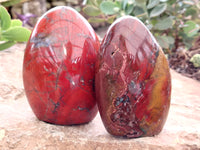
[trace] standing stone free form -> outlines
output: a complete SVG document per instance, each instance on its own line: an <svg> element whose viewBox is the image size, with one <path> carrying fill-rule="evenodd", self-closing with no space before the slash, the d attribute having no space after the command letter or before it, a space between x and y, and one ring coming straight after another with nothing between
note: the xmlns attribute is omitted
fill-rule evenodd
<svg viewBox="0 0 200 150"><path fill-rule="evenodd" d="M168 64L164 54L152 35L142 22L133 17L127 16L128 17L123 17L114 22L107 32L101 44L97 62L96 63L95 85L96 91L96 96L100 114L105 127L110 134L117 136L121 136L130 138L144 136L152 136L158 134L162 129L166 120L170 106L171 86L171 79Z"/></svg>
<svg viewBox="0 0 200 150"><path fill-rule="evenodd" d="M24 57L23 70L23 78L25 91L30 105L33 111L39 120L55 124L68 125L86 123L92 120L97 115L97 108L94 89L95 64L97 51L99 48L99 41L94 31L87 21L77 12L73 9L69 7L60 6L49 11L42 16L35 26L26 48Z"/></svg>

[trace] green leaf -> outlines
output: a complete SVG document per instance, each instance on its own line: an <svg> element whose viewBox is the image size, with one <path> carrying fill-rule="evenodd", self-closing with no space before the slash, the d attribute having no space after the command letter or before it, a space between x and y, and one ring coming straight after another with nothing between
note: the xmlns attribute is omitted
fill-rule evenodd
<svg viewBox="0 0 200 150"><path fill-rule="evenodd" d="M183 32L178 32L178 36L181 37L181 38L183 42L184 46L186 46L187 49L189 49L194 45L192 43L194 42L194 38L193 37L189 37Z"/></svg>
<svg viewBox="0 0 200 150"><path fill-rule="evenodd" d="M12 20L11 21L11 27L20 26L22 26L22 22L18 19L14 19Z"/></svg>
<svg viewBox="0 0 200 150"><path fill-rule="evenodd" d="M172 36L166 36L166 38L169 44L174 44L175 40Z"/></svg>
<svg viewBox="0 0 200 150"><path fill-rule="evenodd" d="M187 21L184 25L183 29L185 34L189 37L195 36L198 32L199 28L199 25L192 21Z"/></svg>
<svg viewBox="0 0 200 150"><path fill-rule="evenodd" d="M157 36L156 38L159 44L162 48L164 48L168 49L169 47L169 43L166 42L165 38L164 38L161 36Z"/></svg>
<svg viewBox="0 0 200 150"><path fill-rule="evenodd" d="M158 21L156 18L153 18L151 19L151 23L154 27L155 25Z"/></svg>
<svg viewBox="0 0 200 150"><path fill-rule="evenodd" d="M11 18L9 14L6 9L2 6L0 4L0 21L2 30L5 30L9 28L11 23Z"/></svg>
<svg viewBox="0 0 200 150"><path fill-rule="evenodd" d="M150 9L154 7L159 4L160 0L149 0L149 2L147 6L147 9Z"/></svg>
<svg viewBox="0 0 200 150"><path fill-rule="evenodd" d="M96 7L91 5L88 5L83 8L83 12L89 16L97 16L101 14L101 10L100 9Z"/></svg>
<svg viewBox="0 0 200 150"><path fill-rule="evenodd" d="M123 0L122 3L122 7L124 11L128 2L128 0Z"/></svg>
<svg viewBox="0 0 200 150"><path fill-rule="evenodd" d="M114 2L117 8L118 7L120 9L122 9L122 4L121 0L118 0L114 1Z"/></svg>
<svg viewBox="0 0 200 150"><path fill-rule="evenodd" d="M30 37L31 31L23 27L17 27L19 26L11 28L10 28L4 32L2 34L3 37L10 41L12 41L23 42L28 41L29 37Z"/></svg>
<svg viewBox="0 0 200 150"><path fill-rule="evenodd" d="M133 4L129 4L131 5L127 5L127 8L126 6L125 11L126 15L128 15L132 13L134 6Z"/></svg>
<svg viewBox="0 0 200 150"><path fill-rule="evenodd" d="M100 23L105 22L105 19L101 18L100 18L94 17L96 18L90 18L89 17L88 22L93 23Z"/></svg>
<svg viewBox="0 0 200 150"><path fill-rule="evenodd" d="M196 54L193 56L192 57L190 60L190 62L192 62L195 67L200 67L200 54Z"/></svg>
<svg viewBox="0 0 200 150"><path fill-rule="evenodd" d="M5 42L0 44L0 51L3 50L4 50L14 45L16 42L12 41L7 41Z"/></svg>
<svg viewBox="0 0 200 150"><path fill-rule="evenodd" d="M173 5L169 5L168 3L166 11L170 14L172 14L170 15L174 14L174 6Z"/></svg>
<svg viewBox="0 0 200 150"><path fill-rule="evenodd" d="M185 16L193 16L197 14L197 10L191 7L192 8L188 8L185 12Z"/></svg>
<svg viewBox="0 0 200 150"><path fill-rule="evenodd" d="M169 28L172 28L173 23L173 19L171 17L167 17L167 18L160 20L155 24L154 28L160 30L165 30Z"/></svg>
<svg viewBox="0 0 200 150"><path fill-rule="evenodd" d="M178 1L176 0L168 0L170 1L167 0L167 2L168 5L172 5L176 3ZM166 2L165 0L161 0L163 1L159 0L162 2Z"/></svg>
<svg viewBox="0 0 200 150"><path fill-rule="evenodd" d="M102 12L108 15L112 15L117 13L120 9L118 5L116 3L109 1L104 1L100 4L100 8Z"/></svg>
<svg viewBox="0 0 200 150"><path fill-rule="evenodd" d="M103 0L96 0L96 2L98 5L99 7L100 5Z"/></svg>
<svg viewBox="0 0 200 150"><path fill-rule="evenodd" d="M166 9L167 8L167 4L163 3L164 4L160 4L153 8L151 12L150 11L150 16L151 18L154 17L161 15Z"/></svg>
<svg viewBox="0 0 200 150"><path fill-rule="evenodd" d="M169 0L168 2L167 0L167 5L172 5L176 3L178 1L176 0ZM163 2L161 0L159 1Z"/></svg>
<svg viewBox="0 0 200 150"><path fill-rule="evenodd" d="M28 0L8 0L4 2L2 2L2 4L3 6L8 7L12 6L21 2L24 2Z"/></svg>
<svg viewBox="0 0 200 150"><path fill-rule="evenodd" d="M161 47L164 48L168 49L170 45L174 44L174 38L170 36L156 36L156 38Z"/></svg>
<svg viewBox="0 0 200 150"><path fill-rule="evenodd" d="M144 13L145 11L144 12L143 8L136 6L133 11L134 15L137 16Z"/></svg>
<svg viewBox="0 0 200 150"><path fill-rule="evenodd" d="M147 1L148 0L135 0L136 4L136 5L141 6L146 5Z"/></svg>
<svg viewBox="0 0 200 150"><path fill-rule="evenodd" d="M0 32L0 41L6 41L8 40L4 38L1 34Z"/></svg>

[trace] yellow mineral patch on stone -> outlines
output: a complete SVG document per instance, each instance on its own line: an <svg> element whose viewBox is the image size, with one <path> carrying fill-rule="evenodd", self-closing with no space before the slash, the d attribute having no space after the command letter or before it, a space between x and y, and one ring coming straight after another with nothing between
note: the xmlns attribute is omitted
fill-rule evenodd
<svg viewBox="0 0 200 150"><path fill-rule="evenodd" d="M152 100L151 100L149 105L148 108L150 110L157 108L158 108L157 110L158 114L161 110L159 109L163 108L161 106L165 103L162 99L164 98L162 97L167 95L163 95L162 90L164 89L162 89L165 83L168 79L169 84L168 82L169 85L171 81L170 77L170 73L169 70L168 63L163 52L161 51L160 50L159 55L157 59L157 62L155 66L154 72L152 73L151 78L156 79L156 83L153 89L151 97Z"/></svg>
<svg viewBox="0 0 200 150"><path fill-rule="evenodd" d="M157 128L161 129L161 126L165 123L166 117L168 111L169 110L165 108L168 108L170 103L165 101L170 101L170 98L166 98L170 96L166 95L165 96L166 92L162 90L167 90L168 86L170 86L171 79L169 69L167 60L165 57L164 53L160 50L154 70L150 78L155 80L154 86L150 96L150 101L147 108L148 108L148 112L150 112L148 118L146 117L148 116L144 116L140 124L140 126L146 133L146 135L152 135L156 130L159 131ZM167 89L163 89L163 87L165 88ZM162 114L162 118L161 116Z"/></svg>
<svg viewBox="0 0 200 150"><path fill-rule="evenodd" d="M5 136L5 130L4 129L0 129L0 141L2 141Z"/></svg>

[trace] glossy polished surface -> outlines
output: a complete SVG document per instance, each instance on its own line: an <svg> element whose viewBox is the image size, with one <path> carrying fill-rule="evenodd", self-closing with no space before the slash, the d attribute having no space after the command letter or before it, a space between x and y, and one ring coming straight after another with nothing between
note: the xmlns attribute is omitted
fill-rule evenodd
<svg viewBox="0 0 200 150"><path fill-rule="evenodd" d="M100 114L105 127L110 134L117 136L122 136L130 138L144 136L152 136L158 134L162 129L167 117L170 104L171 88L171 79L167 61L161 49L152 35L144 25L144 24L137 19L136 18L127 16L117 20L109 29L102 42L100 49L96 66L96 75L95 80L96 96Z"/></svg>
<svg viewBox="0 0 200 150"><path fill-rule="evenodd" d="M25 51L23 69L23 78L25 91L30 105L37 118L44 121L55 124L68 125L86 123L92 120L96 116L97 110L94 89L94 83L96 54L99 47L99 42L94 31L87 21L77 12L71 8L61 6L63 7L57 7L49 11L40 18L33 31Z"/></svg>

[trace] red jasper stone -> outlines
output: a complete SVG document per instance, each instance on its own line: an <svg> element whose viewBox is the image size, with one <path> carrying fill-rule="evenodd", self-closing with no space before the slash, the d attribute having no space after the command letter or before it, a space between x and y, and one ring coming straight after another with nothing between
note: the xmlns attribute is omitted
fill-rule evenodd
<svg viewBox="0 0 200 150"><path fill-rule="evenodd" d="M102 120L108 132L113 135L118 136L122 136L130 138L144 136L152 136L158 134L162 129L167 117L170 104L171 86L171 81L168 63L160 47L157 43L152 35L142 22L133 17L127 16L117 20L112 25L108 30L101 44L96 65L95 83L97 103Z"/></svg>
<svg viewBox="0 0 200 150"><path fill-rule="evenodd" d="M57 7L44 14L37 23L33 30L25 51L23 67L23 78L26 95L33 111L39 120L55 124L65 125L80 124L89 122L97 115L97 108L94 89L95 63L97 52L99 48L99 41L94 31L87 21L77 12L73 8L61 6L63 7Z"/></svg>

